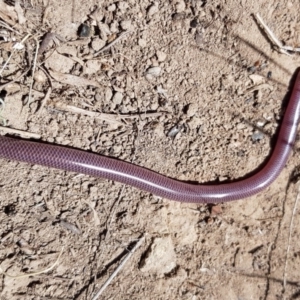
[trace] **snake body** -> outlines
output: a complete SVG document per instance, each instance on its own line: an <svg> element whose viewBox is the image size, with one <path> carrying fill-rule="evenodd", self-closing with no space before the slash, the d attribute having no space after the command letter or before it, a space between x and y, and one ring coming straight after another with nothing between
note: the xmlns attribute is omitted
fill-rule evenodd
<svg viewBox="0 0 300 300"><path fill-rule="evenodd" d="M92 176L105 178L127 184L161 197L181 202L204 203L215 203L224 202L241 199L251 196L261 191L271 184L277 177L286 164L295 141L300 114L300 71L297 76L279 132L274 150L268 161L262 169L250 177L233 182L220 184L191 184L173 179L136 165L108 157L92 153L60 146L11 138L3 136L0 137L0 157L11 160L15 160L80 173L87 174Z"/></svg>

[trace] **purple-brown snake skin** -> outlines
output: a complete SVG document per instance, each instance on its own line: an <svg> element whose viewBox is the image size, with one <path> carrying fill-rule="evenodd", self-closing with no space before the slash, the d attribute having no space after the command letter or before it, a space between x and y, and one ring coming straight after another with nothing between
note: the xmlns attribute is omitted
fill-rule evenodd
<svg viewBox="0 0 300 300"><path fill-rule="evenodd" d="M296 136L300 113L300 71L298 74L294 86L281 126L274 150L269 160L263 168L252 176L239 181L221 184L193 184L182 182L166 177L155 172L126 162L92 153L60 146L46 144L0 136L0 157L7 159L14 160L56 168L79 173L87 174L92 176L105 178L127 184L161 197L181 202L204 203L214 203L225 202L245 198L255 194L261 191L271 184L277 177L286 164L288 158L291 152Z"/></svg>

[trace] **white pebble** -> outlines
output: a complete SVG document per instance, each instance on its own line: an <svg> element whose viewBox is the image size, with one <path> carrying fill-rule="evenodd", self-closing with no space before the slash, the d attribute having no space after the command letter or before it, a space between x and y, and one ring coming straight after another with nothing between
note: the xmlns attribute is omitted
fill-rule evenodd
<svg viewBox="0 0 300 300"><path fill-rule="evenodd" d="M34 75L34 79L36 82L43 83L47 81L47 77L44 73L43 71L39 70L37 70Z"/></svg>
<svg viewBox="0 0 300 300"><path fill-rule="evenodd" d="M175 7L176 7L176 12L179 13L184 11L186 7L185 2L182 0L178 2Z"/></svg>
<svg viewBox="0 0 300 300"><path fill-rule="evenodd" d="M110 12L112 12L116 10L116 5L114 4L112 4L106 9Z"/></svg>
<svg viewBox="0 0 300 300"><path fill-rule="evenodd" d="M192 104L189 104L187 112L187 116L190 117L194 116L197 112L198 110L198 106L194 103L190 103Z"/></svg>
<svg viewBox="0 0 300 300"><path fill-rule="evenodd" d="M105 91L105 101L109 102L112 98L113 94L111 88L107 87Z"/></svg>
<svg viewBox="0 0 300 300"><path fill-rule="evenodd" d="M153 5L151 5L148 11L148 16L150 17L157 13L159 9L158 4L156 1Z"/></svg>
<svg viewBox="0 0 300 300"><path fill-rule="evenodd" d="M157 66L156 67L152 67L147 70L147 74L150 75L155 76L153 77L158 77L160 75L161 71L161 67Z"/></svg>
<svg viewBox="0 0 300 300"><path fill-rule="evenodd" d="M263 127L264 126L266 122L264 120L261 120L257 121L257 126L259 127Z"/></svg>
<svg viewBox="0 0 300 300"><path fill-rule="evenodd" d="M121 145L117 145L113 147L113 153L117 154L121 153L122 149L122 146Z"/></svg>
<svg viewBox="0 0 300 300"><path fill-rule="evenodd" d="M115 105L118 105L122 103L123 95L122 93L118 92L117 91L114 95L112 100Z"/></svg>
<svg viewBox="0 0 300 300"><path fill-rule="evenodd" d="M259 141L263 139L264 138L264 134L261 132L257 131L252 134L252 139L255 143L255 141Z"/></svg>
<svg viewBox="0 0 300 300"><path fill-rule="evenodd" d="M129 30L131 27L131 21L129 20L123 20L125 21L121 21L120 25L123 30Z"/></svg>

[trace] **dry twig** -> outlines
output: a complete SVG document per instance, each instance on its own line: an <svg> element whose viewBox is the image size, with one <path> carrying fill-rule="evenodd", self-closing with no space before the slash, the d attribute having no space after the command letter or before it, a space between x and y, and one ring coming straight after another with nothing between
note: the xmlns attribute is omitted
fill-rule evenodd
<svg viewBox="0 0 300 300"><path fill-rule="evenodd" d="M58 109L59 110L85 115L105 121L109 123L112 123L117 124L121 126L125 126L127 125L120 121L122 120L129 119L134 119L152 117L156 118L162 115L162 112L147 113L133 114L124 114L120 115L116 114L111 114L96 112L85 110L71 105L67 105L59 102L54 104L54 108Z"/></svg>
<svg viewBox="0 0 300 300"><path fill-rule="evenodd" d="M294 218L296 213L298 201L300 196L300 184L299 186L297 196L294 203L294 206L291 219L290 222L289 232L288 243L286 253L285 265L284 269L283 284L283 291L287 290L286 289L287 277L288 256L289 256L290 246L292 235L293 226Z"/></svg>
<svg viewBox="0 0 300 300"><path fill-rule="evenodd" d="M52 90L52 89L53 88L49 87L44 98L41 101L41 102L40 106L37 112L41 113L43 110L43 109L47 103L48 99L49 100Z"/></svg>
<svg viewBox="0 0 300 300"><path fill-rule="evenodd" d="M13 47L13 51L11 53L9 57L5 63L0 71L0 76L8 64L13 55L16 51L17 49L18 51L18 47L15 47L16 45ZM31 34L27 34L22 40L19 44L21 45L25 44L24 43L28 38Z"/></svg>
<svg viewBox="0 0 300 300"><path fill-rule="evenodd" d="M21 35L21 33L20 33L16 30L4 22L0 20L0 25L13 32L17 34L17 35Z"/></svg>
<svg viewBox="0 0 300 300"><path fill-rule="evenodd" d="M5 103L0 97L0 121L2 121L3 125L6 126L7 122L7 121L4 117L3 118L1 114L4 109L5 105Z"/></svg>
<svg viewBox="0 0 300 300"><path fill-rule="evenodd" d="M5 83L1 85L0 86L0 91L6 87L6 86L19 80L27 74L30 70L30 68L27 68L24 72L17 77L12 80Z"/></svg>
<svg viewBox="0 0 300 300"><path fill-rule="evenodd" d="M108 50L121 40L123 38L128 35L128 34L132 32L129 30L122 32L118 37L106 46L104 47L94 54L94 57L97 56L103 52L104 52Z"/></svg>
<svg viewBox="0 0 300 300"><path fill-rule="evenodd" d="M258 22L262 27L268 36L270 40L274 43L279 52L283 53L287 55L289 55L291 54L287 51L296 52L300 52L300 48L294 48L290 46L286 46L282 44L276 36L267 25L258 13L256 14L256 18Z"/></svg>
<svg viewBox="0 0 300 300"><path fill-rule="evenodd" d="M35 73L37 60L39 47L39 43L37 39L35 39L36 41L36 48L34 60L33 65L32 71L32 75L30 85L28 100L28 106L31 103L31 99L32 91L34 80L34 75Z"/></svg>
<svg viewBox="0 0 300 300"><path fill-rule="evenodd" d="M109 114L96 112L85 110L74 106L68 105L61 103L55 103L54 106L57 109L64 111L72 112L73 113L86 115L91 117L99 119L105 121L109 123L113 123L117 124L121 126L125 126L125 124L118 120L117 121L118 116L116 115Z"/></svg>
<svg viewBox="0 0 300 300"><path fill-rule="evenodd" d="M38 134L29 132L15 129L7 127L0 126L0 131L1 131L7 134L16 134L24 138L30 138L39 139L42 137Z"/></svg>
<svg viewBox="0 0 300 300"><path fill-rule="evenodd" d="M97 300L99 297L103 292L116 276L124 266L133 254L141 245L144 242L145 238L146 237L142 237L136 244L134 247L127 255L121 263L117 268L111 275L101 288L92 299L93 300Z"/></svg>
<svg viewBox="0 0 300 300"><path fill-rule="evenodd" d="M37 275L51 271L58 263L61 256L63 252L64 248L63 246L62 249L57 259L54 263L53 265L48 268L41 270L35 272L29 273L18 275L11 275L4 272L0 266L0 272L4 275L10 278L18 279L19 278L26 278L28 277Z"/></svg>

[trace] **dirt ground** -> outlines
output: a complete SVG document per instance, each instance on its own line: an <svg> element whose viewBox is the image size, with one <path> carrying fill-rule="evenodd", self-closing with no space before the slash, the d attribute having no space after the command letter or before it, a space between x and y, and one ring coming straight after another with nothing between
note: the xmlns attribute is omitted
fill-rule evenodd
<svg viewBox="0 0 300 300"><path fill-rule="evenodd" d="M300 1L192 0L155 1L139 0L117 1L0 1L0 79L1 121L3 126L25 131L28 137L60 145L65 145L122 159L180 180L217 183L242 178L259 167L271 152L284 110L284 100L289 90L291 78L300 63L299 54L287 55L276 50L255 17L258 12L281 42L292 47L300 46ZM169 201L119 183L58 170L1 159L0 188L0 266L3 273L0 285L2 299L92 299L141 238L141 243L121 270L100 295L98 299L271 299L300 299L300 210L297 206L300 145L298 140L292 155L278 179L264 192L244 200L214 206L203 204L186 204Z"/></svg>

